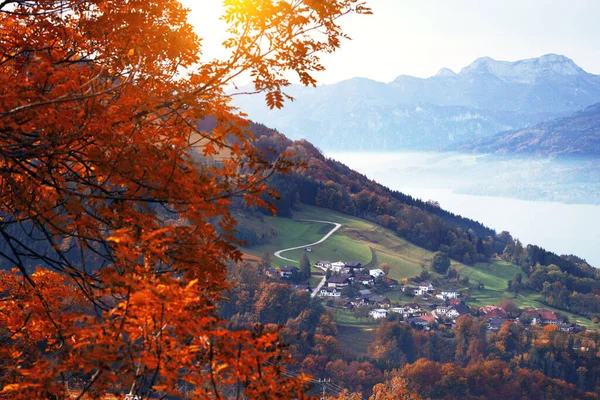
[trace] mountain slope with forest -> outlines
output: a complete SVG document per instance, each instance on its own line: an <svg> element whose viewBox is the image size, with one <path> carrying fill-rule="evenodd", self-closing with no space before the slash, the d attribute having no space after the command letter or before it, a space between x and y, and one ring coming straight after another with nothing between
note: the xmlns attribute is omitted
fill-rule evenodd
<svg viewBox="0 0 600 400"><path fill-rule="evenodd" d="M600 156L600 102L570 116L539 124L522 130L503 132L477 141L456 146L455 149L459 151L470 151L478 153L517 154L544 156Z"/></svg>
<svg viewBox="0 0 600 400"><path fill-rule="evenodd" d="M454 260L467 265L490 261L498 257L521 267L528 278L528 288L542 295L542 302L552 307L588 317L600 315L600 273L581 258L574 256L561 256L534 245L525 246L507 232L499 233L475 221L451 213L430 202L425 202L383 186L337 161L327 158L314 146L305 140L293 141L281 134L262 125L253 124L251 128L256 137L255 145L266 154L270 160L274 160L285 152L293 155L295 161L300 164L286 175L276 174L269 179L269 185L280 193L276 203L280 217L288 218L293 216L295 209L304 204L328 209L367 220L390 230L401 238L427 250L446 252ZM246 228L238 232L240 240L244 240L250 245L260 245L263 238L251 229ZM249 216L268 213L249 207L240 199L232 205L237 212Z"/></svg>
<svg viewBox="0 0 600 400"><path fill-rule="evenodd" d="M296 99L281 110L270 110L252 96L238 96L235 100L237 106L255 121L269 121L270 125L286 133L293 139L307 139L317 147L331 151L338 150L438 150L454 143L482 138L501 131L516 130L542 122L565 116L600 101L600 77L586 72L565 56L546 55L539 58L511 62L497 61L490 58L480 58L457 73L444 68L435 76L424 79L401 75L388 84L362 78L355 78L334 84L310 88L293 86L286 91Z"/></svg>

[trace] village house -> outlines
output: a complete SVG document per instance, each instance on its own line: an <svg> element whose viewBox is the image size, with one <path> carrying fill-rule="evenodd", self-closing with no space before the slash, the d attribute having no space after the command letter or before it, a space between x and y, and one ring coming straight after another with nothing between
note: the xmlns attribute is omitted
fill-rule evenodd
<svg viewBox="0 0 600 400"><path fill-rule="evenodd" d="M323 297L332 297L337 298L341 297L341 291L340 291L334 287L322 287L320 291L320 296Z"/></svg>
<svg viewBox="0 0 600 400"><path fill-rule="evenodd" d="M376 309L370 311L369 314L373 319L376 319L387 318L389 311L384 309Z"/></svg>
<svg viewBox="0 0 600 400"><path fill-rule="evenodd" d="M325 270L331 268L331 262L327 261L317 261L315 265L317 267Z"/></svg>
<svg viewBox="0 0 600 400"><path fill-rule="evenodd" d="M460 295L461 294L457 291L442 291L442 292L436 295L436 297L442 300L458 299L458 298Z"/></svg>
<svg viewBox="0 0 600 400"><path fill-rule="evenodd" d="M345 269L345 264L341 261L336 262L330 263L330 267L333 272L336 273L342 272L343 269Z"/></svg>
<svg viewBox="0 0 600 400"><path fill-rule="evenodd" d="M550 310L540 309L527 309L522 311L518 319L522 321L529 319L531 320L531 325L545 325L552 324L556 325L559 321L557 316L555 312Z"/></svg>
<svg viewBox="0 0 600 400"><path fill-rule="evenodd" d="M424 328L428 326L428 322L421 317L412 317L408 318L407 321L405 321L412 325L417 327L421 327Z"/></svg>
<svg viewBox="0 0 600 400"><path fill-rule="evenodd" d="M309 284L295 284L291 286L293 289L301 291L305 291L311 293L312 291Z"/></svg>
<svg viewBox="0 0 600 400"><path fill-rule="evenodd" d="M277 269L271 267L266 270L266 275L270 277L274 277L279 276L279 271L278 273Z"/></svg>
<svg viewBox="0 0 600 400"><path fill-rule="evenodd" d="M373 269L369 271L369 274L375 278L382 276L385 276L385 274L383 270L379 269Z"/></svg>
<svg viewBox="0 0 600 400"><path fill-rule="evenodd" d="M454 320L455 320L461 316L471 314L469 307L463 304L458 304L460 305L453 306L446 314L446 316Z"/></svg>
<svg viewBox="0 0 600 400"><path fill-rule="evenodd" d="M485 307L481 309L480 308L480 313L482 313L485 318L489 320L494 318L507 319L509 318L508 315L505 310L499 307L495 307L492 309L487 308L487 312L484 311Z"/></svg>
<svg viewBox="0 0 600 400"><path fill-rule="evenodd" d="M404 319L406 319L410 317L416 317L424 315L425 313L418 305L413 303L414 304L410 304L403 306L405 307L395 307L390 309L391 312L397 313L402 315Z"/></svg>
<svg viewBox="0 0 600 400"><path fill-rule="evenodd" d="M432 284L428 282L423 282L418 285L416 290L415 291L415 295L419 296L423 296L434 290L434 288Z"/></svg>
<svg viewBox="0 0 600 400"><path fill-rule="evenodd" d="M374 277L370 275L364 275L361 273L355 272L354 277L354 281L368 286L374 283Z"/></svg>
<svg viewBox="0 0 600 400"><path fill-rule="evenodd" d="M333 288L342 288L348 286L349 286L350 282L353 277L351 275L347 274L341 274L339 275L335 275L331 276L327 282L328 287Z"/></svg>
<svg viewBox="0 0 600 400"><path fill-rule="evenodd" d="M451 309L453 307L439 306L432 312L438 318L446 316Z"/></svg>
<svg viewBox="0 0 600 400"><path fill-rule="evenodd" d="M280 276L287 279L291 278L294 275L299 273L299 269L297 267L293 266L283 266L279 268L280 274Z"/></svg>
<svg viewBox="0 0 600 400"><path fill-rule="evenodd" d="M563 322L559 322L557 325L561 331L566 332L574 332L578 330L576 325L574 324Z"/></svg>
<svg viewBox="0 0 600 400"><path fill-rule="evenodd" d="M347 268L351 270L357 269L360 270L363 268L361 263L356 261L352 261L348 262L345 262L345 268Z"/></svg>
<svg viewBox="0 0 600 400"><path fill-rule="evenodd" d="M372 302L369 298L369 296L359 296L349 301L355 307L368 306L372 304Z"/></svg>
<svg viewBox="0 0 600 400"><path fill-rule="evenodd" d="M381 307L385 307L386 308L390 307L391 303L389 299L387 297L379 295L370 295L369 298L370 301Z"/></svg>
<svg viewBox="0 0 600 400"><path fill-rule="evenodd" d="M405 306L407 310L407 312L413 315L414 316L420 316L425 314L424 311L418 304L414 303L410 303Z"/></svg>

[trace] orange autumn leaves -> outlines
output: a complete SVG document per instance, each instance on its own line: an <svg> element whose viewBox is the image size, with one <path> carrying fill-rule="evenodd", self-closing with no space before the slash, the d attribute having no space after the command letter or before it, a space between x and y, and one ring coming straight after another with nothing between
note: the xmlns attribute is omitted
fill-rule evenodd
<svg viewBox="0 0 600 400"><path fill-rule="evenodd" d="M150 397L159 394L188 395L195 398L220 398L224 393L260 397L275 389L283 397L299 396L306 380L285 378L281 365L289 360L273 332L228 331L212 310L226 287L226 265L241 258L232 234L236 224L228 209L232 197L241 196L250 204L268 206L260 196L268 189L264 182L274 171L284 171L292 165L284 156L270 163L254 147L243 116L231 107L224 89L242 75L248 75L273 108L283 106L288 73L295 73L304 84L315 84L311 74L323 68L318 59L321 53L334 51L344 36L336 20L345 13L368 12L357 0L289 1L260 0L246 1L242 9L227 1L225 18L230 26L230 38L223 44L231 53L223 60L202 59L200 41L187 21L187 12L178 1L47 0L0 2L0 213L0 256L4 268L0 304L0 389L10 398L64 397L67 392L81 397L131 393ZM196 123L209 117L215 120L215 128L209 132L198 129ZM228 155L215 163L209 157L221 152Z"/></svg>

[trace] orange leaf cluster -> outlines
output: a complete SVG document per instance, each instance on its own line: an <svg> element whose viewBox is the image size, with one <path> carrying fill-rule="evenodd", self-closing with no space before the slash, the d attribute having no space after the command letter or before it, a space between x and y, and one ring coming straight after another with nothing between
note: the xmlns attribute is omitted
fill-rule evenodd
<svg viewBox="0 0 600 400"><path fill-rule="evenodd" d="M349 12L369 13L358 0L227 0L224 19L230 24L227 59L202 59L199 39L187 21L187 12L177 0L17 0L0 2L0 256L3 268L0 291L0 390L11 398L65 397L67 393L100 398L107 393L152 396L158 394L187 395L196 398L220 398L224 393L263 398L276 388L279 397L299 397L306 380L285 378L281 364L288 359L273 332L228 331L212 310L226 287L226 265L241 258L234 239L235 222L228 209L232 197L241 196L251 205L269 206L261 196L267 189L265 181L273 172L286 171L292 164L283 156L270 163L254 146L247 122L232 106L225 88L239 75L248 73L271 107L281 107L286 96L281 89L290 84L283 74L295 71L304 84L315 84L311 74L322 69L318 53L335 51L343 34L336 20ZM208 120L212 129L200 128Z"/></svg>

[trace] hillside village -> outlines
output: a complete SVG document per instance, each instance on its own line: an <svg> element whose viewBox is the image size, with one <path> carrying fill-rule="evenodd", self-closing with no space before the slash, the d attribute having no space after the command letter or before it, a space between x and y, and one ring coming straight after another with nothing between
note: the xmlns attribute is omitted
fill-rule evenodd
<svg viewBox="0 0 600 400"><path fill-rule="evenodd" d="M452 327L461 316L468 315L479 317L487 322L488 332L498 331L506 321L519 322L526 326L533 325L555 325L563 332L579 332L584 328L568 321L552 310L533 308L527 308L520 310L508 310L496 305L488 305L480 308L467 306L460 290L436 287L430 282L425 280L418 282L419 277L411 278L411 284L405 278L402 282L389 278L382 269L365 269L360 262L352 261L342 262L317 261L312 267L322 271L323 278L317 287L313 288L307 283L294 283L300 275L299 267L285 266L267 269L267 274L273 278L288 282L296 289L311 293L311 297L319 297L330 306L352 310L358 318L368 318L374 320L384 319L401 321L419 329L429 330L441 326ZM411 299L408 301L392 300L388 297Z"/></svg>

